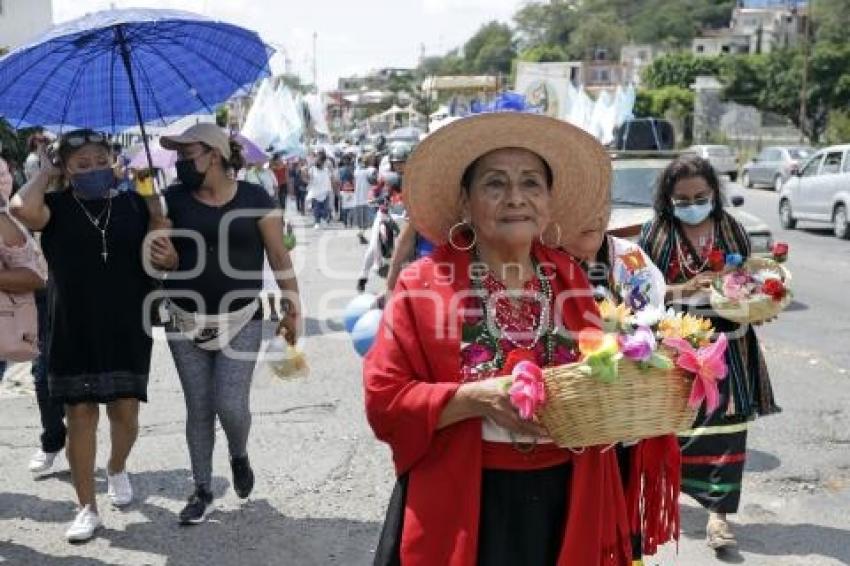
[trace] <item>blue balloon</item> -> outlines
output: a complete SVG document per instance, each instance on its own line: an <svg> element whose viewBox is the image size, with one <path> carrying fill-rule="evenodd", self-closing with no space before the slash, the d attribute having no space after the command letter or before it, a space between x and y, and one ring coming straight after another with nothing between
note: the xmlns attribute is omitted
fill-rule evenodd
<svg viewBox="0 0 850 566"><path fill-rule="evenodd" d="M359 319L374 306L376 299L375 295L367 294L360 294L351 301L346 307L343 314L343 320L346 331L350 333Z"/></svg>
<svg viewBox="0 0 850 566"><path fill-rule="evenodd" d="M378 331L383 313L381 309L374 309L365 313L356 323L351 333L352 341L354 348L360 356L365 356L373 344Z"/></svg>

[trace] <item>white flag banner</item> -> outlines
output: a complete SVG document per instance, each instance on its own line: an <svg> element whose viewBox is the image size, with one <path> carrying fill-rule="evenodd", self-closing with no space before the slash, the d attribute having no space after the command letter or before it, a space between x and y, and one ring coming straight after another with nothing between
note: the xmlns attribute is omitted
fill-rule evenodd
<svg viewBox="0 0 850 566"><path fill-rule="evenodd" d="M580 85L575 92L575 100L570 113L567 119L570 123L591 133L591 119L594 107L594 102Z"/></svg>
<svg viewBox="0 0 850 566"><path fill-rule="evenodd" d="M541 63L519 62L517 68L516 91L524 95L528 104L540 108L543 113L549 116L565 120L570 114L573 101L569 90L571 86L571 73L576 64L564 63Z"/></svg>
<svg viewBox="0 0 850 566"><path fill-rule="evenodd" d="M264 79L258 88L252 105L246 117L245 122L241 130L242 134L253 141L260 147L264 149L274 144L278 136L275 117L280 116L281 111L270 79Z"/></svg>
<svg viewBox="0 0 850 566"><path fill-rule="evenodd" d="M319 96L315 94L309 94L303 98L308 109L313 128L315 132L326 135L330 135L330 131L326 119L324 109Z"/></svg>

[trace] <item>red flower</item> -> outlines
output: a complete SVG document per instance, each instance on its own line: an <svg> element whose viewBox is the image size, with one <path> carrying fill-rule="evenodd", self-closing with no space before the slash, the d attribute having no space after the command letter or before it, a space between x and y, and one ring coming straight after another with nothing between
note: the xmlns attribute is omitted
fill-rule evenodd
<svg viewBox="0 0 850 566"><path fill-rule="evenodd" d="M537 364L537 356L533 351L522 348L517 348L508 353L503 369L503 374L508 375L512 374L513 370L520 362L525 361Z"/></svg>
<svg viewBox="0 0 850 566"><path fill-rule="evenodd" d="M787 291L781 280L772 278L765 281L762 287L762 292L770 297L775 301L780 301L787 295Z"/></svg>
<svg viewBox="0 0 850 566"><path fill-rule="evenodd" d="M772 248L772 253L774 260L778 262L782 262L786 260L789 250L789 245L784 242L775 242Z"/></svg>
<svg viewBox="0 0 850 566"><path fill-rule="evenodd" d="M717 249L713 249L709 252L708 259L709 265L712 270L718 272L723 270L726 264L726 256L722 250Z"/></svg>

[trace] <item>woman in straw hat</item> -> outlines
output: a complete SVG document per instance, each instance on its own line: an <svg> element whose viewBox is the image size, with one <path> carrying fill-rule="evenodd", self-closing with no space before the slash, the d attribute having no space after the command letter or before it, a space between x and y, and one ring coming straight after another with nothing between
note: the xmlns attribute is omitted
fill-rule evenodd
<svg viewBox="0 0 850 566"><path fill-rule="evenodd" d="M440 129L419 146L406 165L406 202L414 229L438 245L433 254L407 267L399 279L364 367L367 416L376 436L390 445L399 480L391 500L375 564L466 566L476 564L626 565L631 563L630 525L646 502L624 495L615 451L590 446L577 452L557 448L539 423L519 417L498 377L509 374L514 364L529 359L541 366L569 363L577 358L573 335L599 318L586 275L572 256L556 248L580 234L585 219L608 215L611 165L603 147L582 131L566 123L533 114L498 113L467 118ZM643 534L661 542L678 535L677 495L650 489L657 478L645 477L646 492L673 501L644 507L657 510L659 516L642 519L654 529Z"/></svg>

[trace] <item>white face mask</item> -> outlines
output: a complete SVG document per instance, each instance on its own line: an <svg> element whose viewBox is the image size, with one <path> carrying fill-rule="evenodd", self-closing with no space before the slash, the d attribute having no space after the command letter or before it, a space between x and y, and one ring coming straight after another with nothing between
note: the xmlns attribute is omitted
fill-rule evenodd
<svg viewBox="0 0 850 566"><path fill-rule="evenodd" d="M698 225L705 221L712 212L714 205L713 200L709 200L706 204L693 204L682 207L674 207L674 215L682 222L689 225Z"/></svg>

